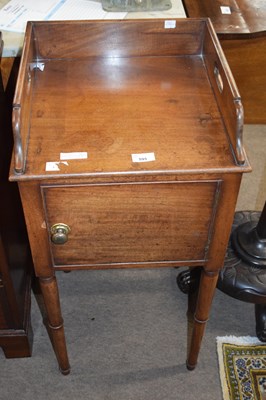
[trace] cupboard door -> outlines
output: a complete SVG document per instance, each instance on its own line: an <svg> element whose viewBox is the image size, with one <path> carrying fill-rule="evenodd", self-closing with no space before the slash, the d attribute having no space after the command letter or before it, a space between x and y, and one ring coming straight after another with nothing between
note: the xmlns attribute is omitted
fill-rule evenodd
<svg viewBox="0 0 266 400"><path fill-rule="evenodd" d="M49 230L55 224L62 223L71 227L65 244L54 244L51 239L51 249L55 266L102 264L109 265L113 264L171 262L183 260L206 260L206 249L211 231L213 211L218 182L185 182L159 183L145 183L127 184L43 187L43 195L47 218L46 224Z"/></svg>

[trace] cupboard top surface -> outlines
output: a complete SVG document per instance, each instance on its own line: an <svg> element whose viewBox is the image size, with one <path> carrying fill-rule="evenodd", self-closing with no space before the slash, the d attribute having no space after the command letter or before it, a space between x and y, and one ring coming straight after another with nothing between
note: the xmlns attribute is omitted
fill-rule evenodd
<svg viewBox="0 0 266 400"><path fill-rule="evenodd" d="M57 166L64 173L127 171L149 169L161 170L225 167L232 165L232 157L222 121L204 70L202 59L198 57L174 58L149 58L113 59L69 62L55 61L45 63L45 71L36 71L36 77L32 105L27 164L27 174L41 174L50 167L45 163L64 161ZM155 161L137 163L132 161L132 154L142 154L153 153ZM87 152L87 159L79 159L78 153L75 160L60 160L62 153L74 153Z"/></svg>
<svg viewBox="0 0 266 400"><path fill-rule="evenodd" d="M31 49L24 50L24 68L22 63L19 87L21 92L19 108L23 144L25 151L25 163L22 179L99 174L149 172L187 172L213 169L228 170L237 168L225 120L225 113L216 99L218 89L213 87L214 77L210 75L218 64L210 57L212 65L208 68L206 58L200 49L200 41L204 35L201 30L195 43L188 46L190 50L183 53L179 48L177 56L173 51L173 46L167 33L166 54L153 55L154 51L149 50L145 56L145 45L141 44L140 53L136 55L132 42L128 56L124 46L122 55L115 54L116 42L123 41L119 32L117 41L112 38L112 52L107 55L92 44L92 55L80 56L80 48L73 56L73 45L65 57L61 58L61 47L51 43L46 57L30 63ZM149 34L147 48L156 49L156 39L163 50L163 40L158 33L157 20L155 34L151 29L148 21L145 35ZM135 32L130 21L129 25L125 23L122 30L130 38L130 32ZM106 33L101 32L102 42L99 38L99 46L105 47ZM38 38L37 50L43 55L43 41ZM191 32L185 32L184 44L190 43ZM179 28L177 39L179 46L182 35ZM49 58L49 52L54 52L58 56ZM235 106L232 102L233 114Z"/></svg>

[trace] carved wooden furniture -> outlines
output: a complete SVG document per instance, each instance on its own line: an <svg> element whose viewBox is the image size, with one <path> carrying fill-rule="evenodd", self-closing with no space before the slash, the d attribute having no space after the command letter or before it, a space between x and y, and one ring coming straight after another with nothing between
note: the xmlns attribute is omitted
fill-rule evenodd
<svg viewBox="0 0 266 400"><path fill-rule="evenodd" d="M229 236L242 173L250 171L242 144L243 111L240 97L210 21L204 19L178 20L51 22L28 23L13 108L14 156L9 179L18 182L28 229L36 274L39 279L47 311L53 345L62 373L67 374L70 369L67 353L55 271L81 269L198 266L203 266L191 341L188 351L187 365L190 370L195 367L219 272L222 266Z"/></svg>
<svg viewBox="0 0 266 400"><path fill-rule="evenodd" d="M224 265L220 272L217 284L217 288L232 297L239 300L255 304L256 333L259 340L266 342L266 242L266 203L262 212L254 211L239 211L235 213L230 239L227 248ZM189 317L193 313L199 282L199 277L198 269L194 268L183 271L177 276L177 284L179 288L183 293L188 294L189 308Z"/></svg>
<svg viewBox="0 0 266 400"><path fill-rule="evenodd" d="M17 185L8 181L9 166L12 153L12 143L13 139L11 122L8 118L12 110L9 105L5 96L1 78L0 80L0 191L1 195L0 200L0 346L7 358L30 356L32 347L32 332L30 320L31 287L32 265L30 251L20 198ZM0 43L2 43L0 34Z"/></svg>
<svg viewBox="0 0 266 400"><path fill-rule="evenodd" d="M266 4L265 0L228 0L225 2L221 0L206 0L202 1L194 0L182 0L186 13L188 17L210 17L217 33L240 92L245 112L245 123L266 124L266 76L265 72L266 58Z"/></svg>
<svg viewBox="0 0 266 400"><path fill-rule="evenodd" d="M262 212L250 211L238 211L235 215L232 232L229 243L223 269L221 270L217 286L220 290L234 298L255 304L256 330L257 336L261 341L266 342L266 202Z"/></svg>

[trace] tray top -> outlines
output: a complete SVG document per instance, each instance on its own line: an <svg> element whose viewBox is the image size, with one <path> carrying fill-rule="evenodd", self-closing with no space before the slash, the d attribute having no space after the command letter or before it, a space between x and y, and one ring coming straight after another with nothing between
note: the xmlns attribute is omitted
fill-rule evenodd
<svg viewBox="0 0 266 400"><path fill-rule="evenodd" d="M232 157L222 121L201 57L165 57L119 58L70 61L53 60L45 63L43 71L37 70L32 105L26 173L30 175L41 175L53 168L46 162L55 162L60 172L65 174L146 170L179 170L220 167L229 167L232 163ZM155 160L148 162L132 162L132 154L153 153ZM76 159L59 162L63 153L76 153ZM87 153L87 158L81 159L83 153Z"/></svg>
<svg viewBox="0 0 266 400"><path fill-rule="evenodd" d="M106 174L149 172L172 172L185 173L221 169L229 172L237 167L233 150L236 119L236 105L239 101L238 93L216 52L212 39L213 32L207 36L203 33L204 20L175 22L169 31L162 22L154 21L92 24L59 24L41 23L33 30L28 29L26 39L34 31L37 41L33 37L25 45L14 104L13 121L15 136L22 136L22 147L25 153L23 171L19 179L41 179L58 176ZM65 43L67 26L76 37ZM96 43L90 38L87 44L85 32L95 33ZM82 37L82 43L86 47L83 53L77 37ZM50 33L52 38L47 48L44 48ZM207 37L207 43L203 52L202 40ZM34 60L34 47L39 53ZM56 32L60 40L53 38ZM182 54L183 41L185 50Z"/></svg>

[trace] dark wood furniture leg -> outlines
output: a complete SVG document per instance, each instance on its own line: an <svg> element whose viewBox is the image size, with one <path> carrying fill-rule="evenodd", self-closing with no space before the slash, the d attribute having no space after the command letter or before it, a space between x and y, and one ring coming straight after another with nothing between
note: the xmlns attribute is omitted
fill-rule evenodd
<svg viewBox="0 0 266 400"><path fill-rule="evenodd" d="M179 288L183 293L188 295L188 304L187 317L191 322L194 318L198 294L200 280L201 272L201 268L196 267L198 268L190 268L179 273L177 277L177 284Z"/></svg>
<svg viewBox="0 0 266 400"><path fill-rule="evenodd" d="M256 334L260 341L265 342L266 342L266 304L255 304L255 309L256 329Z"/></svg>

